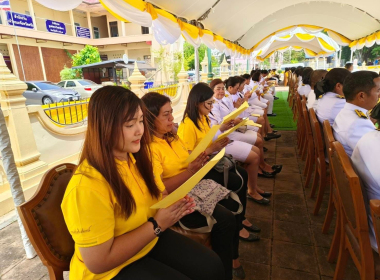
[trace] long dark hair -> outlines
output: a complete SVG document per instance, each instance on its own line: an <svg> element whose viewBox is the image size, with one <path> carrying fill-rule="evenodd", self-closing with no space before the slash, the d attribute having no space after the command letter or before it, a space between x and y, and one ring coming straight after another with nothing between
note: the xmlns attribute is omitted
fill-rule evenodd
<svg viewBox="0 0 380 280"><path fill-rule="evenodd" d="M122 87L116 86L106 86L95 91L91 97L88 108L88 125L84 145L79 163L87 160L88 164L97 170L104 178L110 186L120 206L121 213L127 218L136 210L136 204L130 189L134 187L125 185L121 175L118 170L114 155L113 150L117 145L120 137L123 137L123 124L133 118L137 110L140 108L145 116L145 107L142 101L131 91ZM136 160L137 169L141 176L145 182L152 197L158 198L160 194L159 190L154 179L151 154L149 148L150 138L148 130L145 129L141 141L141 147L139 151L133 154ZM86 170L78 170L85 175L86 175ZM144 119L144 126L147 127L146 121Z"/></svg>
<svg viewBox="0 0 380 280"><path fill-rule="evenodd" d="M333 92L335 88L337 83L343 84L345 79L350 73L347 69L341 68L334 68L327 73L324 79L317 82L314 88L314 90L317 99L322 95L328 92Z"/></svg>
<svg viewBox="0 0 380 280"><path fill-rule="evenodd" d="M240 85L240 77L235 76L231 76L233 77L230 77L224 81L225 87L227 91L228 91L229 86L234 87L238 84Z"/></svg>
<svg viewBox="0 0 380 280"><path fill-rule="evenodd" d="M380 122L380 103L378 103L372 110L370 116L374 119L378 121L376 122Z"/></svg>
<svg viewBox="0 0 380 280"><path fill-rule="evenodd" d="M146 94L140 99L144 102L147 110L147 113L145 117L147 121L149 129L150 134L151 138L153 136L155 131L156 131L155 120L158 116L162 107L166 104L171 102L170 98L156 92L150 92ZM165 134L165 138L172 140L176 138L177 137L170 132Z"/></svg>
<svg viewBox="0 0 380 280"><path fill-rule="evenodd" d="M311 67L307 67L303 69L302 76L302 83L306 85L310 85L311 87L311 76L313 72L313 69Z"/></svg>
<svg viewBox="0 0 380 280"><path fill-rule="evenodd" d="M208 100L213 97L213 90L205 83L201 83L201 82L195 85L194 85L189 94L186 107L184 113L183 117L182 122L184 121L186 117L189 117L193 122L196 127L200 130L202 130L201 129L199 125L200 119L200 115L198 111L198 105ZM207 122L209 122L208 118L207 117Z"/></svg>
<svg viewBox="0 0 380 280"><path fill-rule="evenodd" d="M256 82L259 82L260 81L260 77L261 73L259 72L255 72L252 76L252 80Z"/></svg>

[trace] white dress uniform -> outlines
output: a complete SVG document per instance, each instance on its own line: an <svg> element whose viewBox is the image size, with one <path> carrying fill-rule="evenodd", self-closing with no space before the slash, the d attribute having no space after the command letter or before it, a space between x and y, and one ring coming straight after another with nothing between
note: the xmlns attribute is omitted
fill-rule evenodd
<svg viewBox="0 0 380 280"><path fill-rule="evenodd" d="M372 122L367 116L367 110L350 103L346 103L343 109L339 113L336 118L333 126L334 138L342 144L347 154L351 156L354 149L359 140L366 134L375 130L376 128Z"/></svg>
<svg viewBox="0 0 380 280"><path fill-rule="evenodd" d="M333 125L336 118L339 112L342 110L346 103L345 97L332 92L328 92L322 96L323 97L318 100L318 104L316 114L320 123L322 124L325 119L329 120L330 124Z"/></svg>
<svg viewBox="0 0 380 280"><path fill-rule="evenodd" d="M308 96L307 101L307 107L308 109L313 108L317 113L317 110L318 100L316 100L316 96L314 90L311 90Z"/></svg>
<svg viewBox="0 0 380 280"><path fill-rule="evenodd" d="M264 95L263 97L268 100L270 104L269 103L268 110L268 114L272 114L273 112L274 97L271 92L271 89L269 89ZM263 90L261 90L260 93L263 93Z"/></svg>
<svg viewBox="0 0 380 280"><path fill-rule="evenodd" d="M223 97L222 101L222 105L226 104L229 111L227 114L228 114L236 110L237 108L234 107L234 103L239 97L237 94L233 95L231 95L227 90L226 93L225 97ZM247 117L251 120L255 122L257 122L258 117L250 116L250 114L245 112L244 112L238 116L241 118L243 118ZM259 132L259 128L255 126L247 126L247 129L252 130L255 132ZM250 109L248 107L248 109L246 111ZM224 117L225 115L221 116Z"/></svg>
<svg viewBox="0 0 380 280"><path fill-rule="evenodd" d="M298 88L298 93L302 96L306 96L304 97L308 98L309 94L311 90L311 89L310 85L304 84L303 83L299 89Z"/></svg>
<svg viewBox="0 0 380 280"><path fill-rule="evenodd" d="M255 92L252 93L252 95L249 100L248 99L249 104L257 106L263 109L267 108L268 106L268 100L262 97L259 99L256 93L256 89ZM249 91L251 91L252 90L254 86L258 85L258 91L259 89L261 94L262 92L262 86L257 82L255 82L251 80L251 82L249 86Z"/></svg>
<svg viewBox="0 0 380 280"><path fill-rule="evenodd" d="M364 135L358 142L354 150L351 158L352 160L353 166L357 174L360 178L365 192L363 192L368 216L370 237L372 248L378 252L378 248L369 205L369 201L373 199L380 200L380 174L379 170L380 162L380 130L375 130Z"/></svg>
<svg viewBox="0 0 380 280"><path fill-rule="evenodd" d="M245 111L242 113L241 117L243 117L250 116L253 112L253 114L257 114L261 116L261 118L264 114L265 113L263 109L260 107L256 105L250 104L250 103L248 99L249 108ZM244 94L240 92L239 91L236 95L232 95L232 98L235 103L239 98L244 98Z"/></svg>
<svg viewBox="0 0 380 280"><path fill-rule="evenodd" d="M226 146L226 153L232 155L237 161L245 162L252 148L252 146L256 141L257 137L257 133L252 131L248 130L244 133L236 132L231 133L228 138L235 141ZM224 111L223 106L224 106L220 100L214 98L215 102L212 110L208 116L211 122L211 126L222 123L223 117L221 113ZM217 135L221 134L218 131Z"/></svg>

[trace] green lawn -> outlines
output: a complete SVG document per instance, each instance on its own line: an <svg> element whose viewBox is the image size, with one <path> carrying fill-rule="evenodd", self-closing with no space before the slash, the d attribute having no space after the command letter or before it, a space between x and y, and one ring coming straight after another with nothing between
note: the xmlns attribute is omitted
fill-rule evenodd
<svg viewBox="0 0 380 280"><path fill-rule="evenodd" d="M275 129L278 130L296 131L296 122L293 121L293 115L290 107L287 101L288 93L287 91L281 91L276 93L276 95L279 99L274 101L274 103L273 112L277 114L277 116L275 117L268 117L270 123L275 125Z"/></svg>

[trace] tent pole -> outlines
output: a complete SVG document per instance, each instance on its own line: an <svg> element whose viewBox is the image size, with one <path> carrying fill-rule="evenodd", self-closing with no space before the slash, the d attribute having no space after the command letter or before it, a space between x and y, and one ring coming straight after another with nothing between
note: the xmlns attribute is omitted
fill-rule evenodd
<svg viewBox="0 0 380 280"><path fill-rule="evenodd" d="M353 61L353 51L354 50L350 49L351 53L350 60L351 64Z"/></svg>
<svg viewBox="0 0 380 280"><path fill-rule="evenodd" d="M198 47L195 47L195 63L194 61L195 65L195 82L198 83L199 83L199 52Z"/></svg>
<svg viewBox="0 0 380 280"><path fill-rule="evenodd" d="M211 82L213 78L212 65L212 56L211 49L209 48L207 48L208 64L208 83L210 83Z"/></svg>
<svg viewBox="0 0 380 280"><path fill-rule="evenodd" d="M339 61L338 67L341 67L341 60L342 50L342 46L340 46L339 57L338 63Z"/></svg>

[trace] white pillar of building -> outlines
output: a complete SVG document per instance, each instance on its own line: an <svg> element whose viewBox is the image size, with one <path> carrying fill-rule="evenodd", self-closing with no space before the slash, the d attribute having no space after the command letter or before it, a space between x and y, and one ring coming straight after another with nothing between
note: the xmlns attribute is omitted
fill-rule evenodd
<svg viewBox="0 0 380 280"><path fill-rule="evenodd" d="M195 71L195 82L198 83L199 81L199 51L198 47L195 47L195 57L194 61Z"/></svg>
<svg viewBox="0 0 380 280"><path fill-rule="evenodd" d="M34 12L34 9L32 0L27 0L28 7L30 15L32 18L34 25L34 30L37 30L37 24Z"/></svg>
<svg viewBox="0 0 380 280"><path fill-rule="evenodd" d="M122 36L123 37L127 36L126 35L126 27L125 22L121 21L120 24L121 24Z"/></svg>
<svg viewBox="0 0 380 280"><path fill-rule="evenodd" d="M13 47L12 43L7 43L7 46L10 58L13 71L13 74L19 79L20 79L18 70L17 63Z"/></svg>
<svg viewBox="0 0 380 280"><path fill-rule="evenodd" d="M72 36L76 37L76 30L74 18L73 14L73 10L69 10L70 23L72 31Z"/></svg>
<svg viewBox="0 0 380 280"><path fill-rule="evenodd" d="M45 68L44 63L42 52L41 48L42 47L38 46L39 54L42 68L43 76L45 81L47 80Z"/></svg>
<svg viewBox="0 0 380 280"><path fill-rule="evenodd" d="M91 15L90 11L87 11L86 16L87 14L88 29L89 27L90 34L90 38L92 39L94 38L92 24L91 19Z"/></svg>

